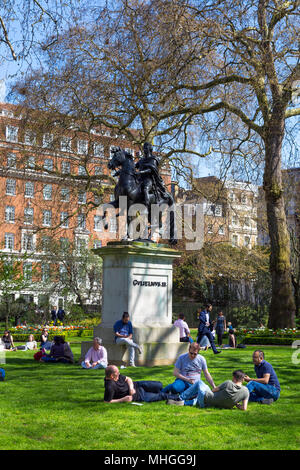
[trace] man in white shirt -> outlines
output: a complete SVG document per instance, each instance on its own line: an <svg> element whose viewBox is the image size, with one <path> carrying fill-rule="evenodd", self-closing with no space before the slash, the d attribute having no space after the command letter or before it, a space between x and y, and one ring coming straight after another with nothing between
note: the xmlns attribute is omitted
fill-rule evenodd
<svg viewBox="0 0 300 470"><path fill-rule="evenodd" d="M101 345L102 343L102 339L96 336L93 340L93 345L86 354L85 359L82 363L82 367L86 369L98 369L100 368L105 369L107 366L107 352L105 348Z"/></svg>
<svg viewBox="0 0 300 470"><path fill-rule="evenodd" d="M179 330L180 342L188 342L193 343L193 339L192 339L190 334L190 330L187 323L186 323L184 314L182 313L181 312L178 316L178 319L174 322L174 326L175 326L180 329Z"/></svg>

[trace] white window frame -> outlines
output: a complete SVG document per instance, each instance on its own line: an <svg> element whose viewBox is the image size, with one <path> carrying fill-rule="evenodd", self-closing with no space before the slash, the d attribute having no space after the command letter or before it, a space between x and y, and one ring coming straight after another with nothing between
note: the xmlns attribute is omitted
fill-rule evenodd
<svg viewBox="0 0 300 470"><path fill-rule="evenodd" d="M77 142L77 153L81 155L87 155L88 153L88 140L84 140L80 139Z"/></svg>
<svg viewBox="0 0 300 470"><path fill-rule="evenodd" d="M52 223L52 211L50 210L44 210L43 213L43 226L51 227Z"/></svg>
<svg viewBox="0 0 300 470"><path fill-rule="evenodd" d="M62 152L66 152L71 153L72 151L72 138L70 137L62 137L60 143L60 149Z"/></svg>
<svg viewBox="0 0 300 470"><path fill-rule="evenodd" d="M26 181L25 183L24 192L24 196L27 198L34 198L34 182L30 181Z"/></svg>
<svg viewBox="0 0 300 470"><path fill-rule="evenodd" d="M14 179L10 179L10 178L6 180L6 195L15 196L16 194L16 180Z"/></svg>
<svg viewBox="0 0 300 470"><path fill-rule="evenodd" d="M24 210L24 224L28 225L32 225L34 221L34 209L31 207L25 207Z"/></svg>
<svg viewBox="0 0 300 470"><path fill-rule="evenodd" d="M69 216L68 212L61 212L60 215L61 227L64 228L68 228L69 226Z"/></svg>
<svg viewBox="0 0 300 470"><path fill-rule="evenodd" d="M9 125L7 125L6 128L6 141L8 142L17 143L18 141L18 132L19 128L15 126Z"/></svg>
<svg viewBox="0 0 300 470"><path fill-rule="evenodd" d="M15 221L15 206L13 206L7 205L5 208L5 222L12 223L16 222Z"/></svg>
<svg viewBox="0 0 300 470"><path fill-rule="evenodd" d="M104 145L101 143L94 143L93 145L93 149L94 157L104 158Z"/></svg>
<svg viewBox="0 0 300 470"><path fill-rule="evenodd" d="M46 134L43 134L42 147L45 148L51 148L53 143L53 134L48 133L44 133Z"/></svg>
<svg viewBox="0 0 300 470"><path fill-rule="evenodd" d="M52 199L52 184L45 184L43 187L43 199L49 201L53 200Z"/></svg>
<svg viewBox="0 0 300 470"><path fill-rule="evenodd" d="M15 244L15 234L6 232L5 235L5 249L10 250L14 250Z"/></svg>

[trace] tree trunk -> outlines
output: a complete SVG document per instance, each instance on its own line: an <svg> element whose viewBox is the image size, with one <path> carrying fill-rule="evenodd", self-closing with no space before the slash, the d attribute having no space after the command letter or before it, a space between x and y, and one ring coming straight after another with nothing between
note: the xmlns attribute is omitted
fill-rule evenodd
<svg viewBox="0 0 300 470"><path fill-rule="evenodd" d="M290 251L290 242L285 211L281 167L281 160L282 142L284 135L284 120L282 115L275 110L265 139L266 152L265 160L264 187L271 249L270 266L270 270L272 281L272 293L268 326L274 329L295 327L295 306L291 276Z"/></svg>

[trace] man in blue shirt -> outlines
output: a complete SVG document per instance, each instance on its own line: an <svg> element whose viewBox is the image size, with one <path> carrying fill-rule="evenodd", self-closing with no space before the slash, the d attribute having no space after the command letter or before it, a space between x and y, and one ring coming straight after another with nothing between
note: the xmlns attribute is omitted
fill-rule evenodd
<svg viewBox="0 0 300 470"><path fill-rule="evenodd" d="M132 324L130 320L129 321L129 316L128 312L124 312L121 320L117 321L114 325L115 339L116 344L123 345L125 344L129 349L129 362L130 366L135 367L135 349L137 349L140 355L142 352L142 348L138 344L134 343L132 339L133 333Z"/></svg>
<svg viewBox="0 0 300 470"><path fill-rule="evenodd" d="M249 401L258 402L262 404L271 404L279 398L281 389L277 376L271 364L264 360L264 353L260 350L256 350L253 354L253 358L254 368L256 375L256 379L251 378L246 375L244 380L248 383L247 387L250 393Z"/></svg>

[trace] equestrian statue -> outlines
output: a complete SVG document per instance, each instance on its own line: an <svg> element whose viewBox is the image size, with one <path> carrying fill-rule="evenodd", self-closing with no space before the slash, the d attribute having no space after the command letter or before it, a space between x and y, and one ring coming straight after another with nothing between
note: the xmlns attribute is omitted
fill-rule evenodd
<svg viewBox="0 0 300 470"><path fill-rule="evenodd" d="M172 208L174 204L174 200L172 196L166 189L162 178L159 173L159 161L157 157L153 155L153 149L151 144L146 142L143 147L144 155L136 164L132 155L121 148L116 148L112 153L112 157L107 165L109 169L115 171L114 177L118 176L118 181L114 189L114 200L108 204L116 209L120 208L119 201L120 196L126 196L127 206L127 233L126 237L129 238L128 228L130 221L128 214L130 207L134 204L141 204L146 208L148 220L148 241L151 241L151 228L155 227L162 228L162 212L164 207ZM174 211L170 209L169 214L170 231L169 229L169 242L176 245ZM157 205L160 210L152 213L153 205ZM104 213L103 219L107 217L107 212Z"/></svg>

